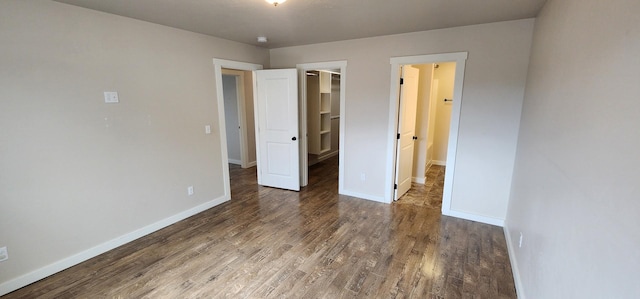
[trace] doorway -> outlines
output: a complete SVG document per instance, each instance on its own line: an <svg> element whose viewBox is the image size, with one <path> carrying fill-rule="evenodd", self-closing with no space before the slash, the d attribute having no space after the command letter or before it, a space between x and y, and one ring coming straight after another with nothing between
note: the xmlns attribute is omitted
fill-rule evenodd
<svg viewBox="0 0 640 299"><path fill-rule="evenodd" d="M453 188L453 178L455 170L455 156L457 149L457 144L458 130L462 97L462 89L464 77L464 72L467 55L466 51L457 53L439 54L415 56L391 58L390 62L392 66L391 75L390 108L389 139L388 147L389 151L387 180L389 183L386 188L389 202L394 201L396 194L396 176L398 163L397 148L399 143L397 137L400 128L399 121L401 120L399 115L401 102L400 101L400 87L401 67L404 65L416 65L439 64L446 62L450 62L454 63L455 78L453 84L453 92L450 99L448 97L446 102L442 99L438 99L450 106L451 114L448 129L446 151L446 162L441 163L447 165L444 174L444 182L442 200L442 213L446 215L450 214L451 200L451 196ZM435 87L439 90L439 85Z"/></svg>
<svg viewBox="0 0 640 299"><path fill-rule="evenodd" d="M227 145L228 162L239 165L243 168L248 168L256 165L255 123L254 118L252 72L224 68L222 71L222 85L224 101L224 108Z"/></svg>
<svg viewBox="0 0 640 299"><path fill-rule="evenodd" d="M344 131L344 117L346 70L346 61L328 62L304 64L297 65L299 76L298 84L300 85L299 94L300 104L297 109L300 116L300 120L298 124L300 134L299 151L299 180L300 186L305 186L308 181L307 137L306 132L307 128L306 119L305 71L310 70L339 70L340 76L340 106L341 116L339 119L339 131ZM262 65L213 58L217 95L218 119L219 131L221 135L221 156L224 166L221 170L223 175L225 197L230 200L230 182L228 164L228 152L226 136L226 128L224 108L223 79L223 69L229 69L253 72L252 85L254 91L253 98L253 107L255 109L260 101L257 100L258 93L256 88L258 79L254 76L263 69ZM340 159L338 170L339 176L338 184L339 193L343 193L344 170L344 166ZM343 153L344 135L339 136L339 158L342 158ZM260 181L260 158L256 149L258 172L258 184L263 185ZM258 110L254 110L256 136L258 131ZM247 102L252 101L247 98Z"/></svg>
<svg viewBox="0 0 640 299"><path fill-rule="evenodd" d="M325 160L329 160L336 156L338 157L338 193L343 194L344 178L344 165L343 161L344 143L345 108L346 86L346 61L298 64L300 91L300 132L305 132L301 134L300 155L301 187L309 184L309 168L312 164ZM318 131L309 124L309 113L315 114L316 109L318 118ZM314 82L318 81L317 93L318 99L309 98L308 93L316 94ZM322 74L326 86L320 90L320 78ZM324 106L321 107L321 98L324 92ZM322 125L322 117L324 117L324 129ZM317 132L319 136L309 136ZM332 166L336 163L327 163ZM311 141L311 137L317 140ZM314 107L310 107L313 103Z"/></svg>
<svg viewBox="0 0 640 299"><path fill-rule="evenodd" d="M340 84L341 78L339 69L333 70L310 70L305 72L306 78L307 134L307 161L309 169L313 167L335 167L336 173L338 169L338 163L321 163L339 155L340 127ZM311 182L315 181L310 177Z"/></svg>
<svg viewBox="0 0 640 299"><path fill-rule="evenodd" d="M224 199L228 201L231 197L230 188L230 180L228 158L228 152L226 133L226 127L223 86L223 69L231 69L239 71L246 71L251 72L256 70L260 70L264 67L262 65L214 58L213 60L216 91L218 118L218 131L220 135L220 154L222 164L220 169L223 177ZM245 97L246 106L250 106L255 107L253 97L249 98ZM252 89L255 89L255 85L252 77L251 81L244 83L251 85Z"/></svg>
<svg viewBox="0 0 640 299"><path fill-rule="evenodd" d="M397 187L394 200L409 200L419 205L441 206L443 184L453 98L453 86L455 78L455 61L438 63L405 65L401 66L401 76L398 124L400 134L397 149L396 178Z"/></svg>

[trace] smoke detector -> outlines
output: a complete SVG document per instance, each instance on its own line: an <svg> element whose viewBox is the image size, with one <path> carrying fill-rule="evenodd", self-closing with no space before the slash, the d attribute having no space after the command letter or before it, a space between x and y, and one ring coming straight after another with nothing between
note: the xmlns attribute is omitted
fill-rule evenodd
<svg viewBox="0 0 640 299"><path fill-rule="evenodd" d="M274 6L278 6L277 5L285 2L287 0L264 0L267 2L274 5Z"/></svg>

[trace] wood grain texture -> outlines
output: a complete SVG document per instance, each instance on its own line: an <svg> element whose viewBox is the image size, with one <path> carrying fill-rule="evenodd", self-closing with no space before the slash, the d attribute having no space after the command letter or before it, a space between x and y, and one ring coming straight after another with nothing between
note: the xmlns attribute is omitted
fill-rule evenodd
<svg viewBox="0 0 640 299"><path fill-rule="evenodd" d="M314 165L310 170L310 184L300 192L295 192L257 186L255 168L243 169L231 165L232 200L9 294L2 298L516 298L515 289L502 228L440 215L439 205L434 199L442 180L443 169L436 169L426 186L414 186L410 200L401 199L396 203L388 205L337 194L337 157Z"/></svg>

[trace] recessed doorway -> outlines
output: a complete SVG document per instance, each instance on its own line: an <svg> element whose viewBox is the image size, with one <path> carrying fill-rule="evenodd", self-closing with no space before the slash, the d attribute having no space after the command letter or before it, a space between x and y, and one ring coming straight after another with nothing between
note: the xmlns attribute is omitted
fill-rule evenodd
<svg viewBox="0 0 640 299"><path fill-rule="evenodd" d="M409 65L416 65L428 68L431 63L431 72L435 73L434 69L437 64L439 69L443 63L452 63L454 75L452 94L444 96L436 95L434 105L438 105L438 101L442 101L444 108L450 107L450 115L447 127L448 127L445 162L434 158L435 148L435 141L431 146L431 164L445 164L443 189L442 194L442 213L448 216L451 212L451 197L453 186L453 176L455 169L455 162L457 147L457 142L465 65L467 56L466 52L455 53L439 54L392 58L390 62L392 66L391 73L390 110L389 139L388 147L390 155L388 160L387 187L387 197L391 203L396 198L398 181L396 176L400 171L398 167L400 162L398 145L403 145L398 137L401 132L402 111L405 107L401 107L401 88L402 66ZM418 144L418 153L424 153L424 161L417 163L424 163L423 173L427 173L427 148L429 144L429 136L424 135L423 144ZM422 180L419 174L412 177L412 181ZM410 138L418 141L418 136L414 135ZM429 130L428 123L429 119L427 114L427 135ZM410 175L417 174L411 168ZM435 138L436 134L432 131L431 136ZM431 117L432 122L438 118ZM436 88L441 89L438 82ZM405 164L413 166L413 162ZM436 127L432 126L434 131Z"/></svg>
<svg viewBox="0 0 640 299"><path fill-rule="evenodd" d="M327 62L302 64L297 65L300 75L300 129L302 139L300 153L301 186L309 185L309 168L324 165L328 167L338 164L338 193L343 193L342 189L344 185L344 165L343 161L344 131L345 107L346 61ZM335 163L336 156L338 161Z"/></svg>

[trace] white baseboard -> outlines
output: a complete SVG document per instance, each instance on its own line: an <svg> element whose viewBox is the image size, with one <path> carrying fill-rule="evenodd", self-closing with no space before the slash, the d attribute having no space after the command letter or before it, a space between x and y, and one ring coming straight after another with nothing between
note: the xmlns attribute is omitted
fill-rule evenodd
<svg viewBox="0 0 640 299"><path fill-rule="evenodd" d="M229 158L228 161L228 163L233 164L240 165L242 164L240 160L234 159Z"/></svg>
<svg viewBox="0 0 640 299"><path fill-rule="evenodd" d="M520 273L515 255L515 250L508 227L505 225L503 228L504 233L507 245L509 260L510 258L511 267L517 294L517 298L522 299L526 299L521 278Z"/></svg>
<svg viewBox="0 0 640 299"><path fill-rule="evenodd" d="M247 163L247 166L243 168L248 168L252 167L257 166L257 162L255 161L254 161Z"/></svg>
<svg viewBox="0 0 640 299"><path fill-rule="evenodd" d="M199 213L230 200L230 196L223 196L205 203L136 230L111 240L79 253L63 259L31 272L0 284L0 296L4 295L44 278L85 261L144 236Z"/></svg>
<svg viewBox="0 0 640 299"><path fill-rule="evenodd" d="M432 160L431 163L433 165L446 166L446 161L434 160Z"/></svg>
<svg viewBox="0 0 640 299"><path fill-rule="evenodd" d="M483 223L497 226L504 227L504 219L500 219L491 217L484 216L463 212L452 210L445 210L443 206L442 213L443 215L450 216Z"/></svg>
<svg viewBox="0 0 640 299"><path fill-rule="evenodd" d="M426 182L426 177L412 177L412 182L420 184L425 184Z"/></svg>
<svg viewBox="0 0 640 299"><path fill-rule="evenodd" d="M335 152L326 153L320 156L316 155L313 155L318 157L313 161L310 161L308 165L308 166L312 166L318 163L333 157L339 155L339 151L333 151ZM309 160L311 160L310 158Z"/></svg>
<svg viewBox="0 0 640 299"><path fill-rule="evenodd" d="M340 194L359 198L378 202L385 203L389 204L390 202L387 201L382 197L366 194L355 192L345 190L341 190Z"/></svg>
<svg viewBox="0 0 640 299"><path fill-rule="evenodd" d="M318 161L322 161L330 158L335 156L339 154L339 151L335 151L330 153L329 153L318 157Z"/></svg>

